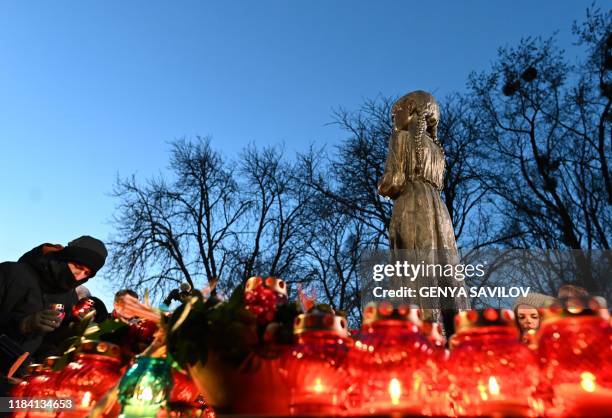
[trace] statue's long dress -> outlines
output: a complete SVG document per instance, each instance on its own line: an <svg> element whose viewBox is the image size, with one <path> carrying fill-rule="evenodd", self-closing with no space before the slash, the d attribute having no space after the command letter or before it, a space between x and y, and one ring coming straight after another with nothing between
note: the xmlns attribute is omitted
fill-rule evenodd
<svg viewBox="0 0 612 418"><path fill-rule="evenodd" d="M388 155L382 182L379 188L381 193L395 199L389 230L391 248L396 254L396 258L412 259L417 253L426 264L456 265L459 261L453 228L447 208L440 196L445 168L444 152L427 134L423 134L419 142L414 132L408 131L395 131L391 136ZM445 329L452 328L452 316L456 311L469 308L469 301L465 298L434 299L418 297L409 301L425 309L430 318L441 321L441 309L443 309ZM447 286L460 287L464 284L452 278L440 277L426 277L411 283L405 281L401 284L416 288L424 286Z"/></svg>

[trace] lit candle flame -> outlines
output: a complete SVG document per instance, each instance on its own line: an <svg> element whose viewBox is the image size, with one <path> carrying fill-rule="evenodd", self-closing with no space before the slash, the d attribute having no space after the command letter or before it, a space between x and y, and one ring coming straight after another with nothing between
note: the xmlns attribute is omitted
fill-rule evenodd
<svg viewBox="0 0 612 418"><path fill-rule="evenodd" d="M86 391L83 395L81 402L81 406L85 407L89 407L90 405L92 395L91 392L87 391Z"/></svg>
<svg viewBox="0 0 612 418"><path fill-rule="evenodd" d="M140 401L151 401L153 398L153 393L151 388L147 386L139 388L137 391L136 395L136 399Z"/></svg>
<svg viewBox="0 0 612 418"><path fill-rule="evenodd" d="M494 376L490 376L488 382L488 390L490 394L494 396L498 396L500 393L500 388L498 383Z"/></svg>
<svg viewBox="0 0 612 418"><path fill-rule="evenodd" d="M392 378L390 381L388 389L390 397L391 397L391 403L394 405L399 405L399 403L401 396L402 392L401 385L400 381L396 378Z"/></svg>
<svg viewBox="0 0 612 418"><path fill-rule="evenodd" d="M592 373L588 372L584 372L580 374L581 380L581 386L584 391L589 392L591 393L595 391L596 387L596 383L595 382L596 378Z"/></svg>
<svg viewBox="0 0 612 418"><path fill-rule="evenodd" d="M324 388L320 378L316 378L315 381L313 388L313 390L318 393L319 393L323 392Z"/></svg>

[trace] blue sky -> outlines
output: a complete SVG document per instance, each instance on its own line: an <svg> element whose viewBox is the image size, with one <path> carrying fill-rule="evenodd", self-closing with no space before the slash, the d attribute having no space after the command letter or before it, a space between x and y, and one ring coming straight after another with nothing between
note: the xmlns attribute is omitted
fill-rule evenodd
<svg viewBox="0 0 612 418"><path fill-rule="evenodd" d="M429 90L439 97L463 89L470 70L487 70L500 46L516 44L522 36L558 34L559 43L575 55L570 29L573 19L583 19L588 1L449 1L435 2L330 0L288 1L73 1L4 1L0 3L0 224L0 260L13 260L35 245L47 241L64 244L83 233L106 239L113 230L109 222L116 202L109 196L115 177L135 174L142 179L166 170L169 141L183 136L212 135L212 145L232 159L246 143L264 145L284 142L288 153L305 149L312 142L334 146L344 135L329 123L332 108L356 109L365 98L402 94L415 89ZM87 285L108 303L119 283L102 273Z"/></svg>

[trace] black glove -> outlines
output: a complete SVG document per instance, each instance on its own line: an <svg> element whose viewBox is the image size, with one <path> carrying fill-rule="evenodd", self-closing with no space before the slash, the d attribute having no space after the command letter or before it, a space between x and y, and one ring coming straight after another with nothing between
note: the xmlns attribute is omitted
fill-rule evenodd
<svg viewBox="0 0 612 418"><path fill-rule="evenodd" d="M180 301L180 293L179 289L173 289L163 302L164 304L169 306L173 300Z"/></svg>
<svg viewBox="0 0 612 418"><path fill-rule="evenodd" d="M21 322L19 327L22 334L27 334L35 331L48 332L52 332L60 326L61 322L61 318L57 311L46 309L26 316Z"/></svg>

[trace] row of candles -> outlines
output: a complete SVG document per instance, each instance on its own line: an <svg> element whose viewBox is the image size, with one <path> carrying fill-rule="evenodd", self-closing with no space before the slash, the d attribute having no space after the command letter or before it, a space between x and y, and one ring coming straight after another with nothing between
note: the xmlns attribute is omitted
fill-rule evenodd
<svg viewBox="0 0 612 418"><path fill-rule="evenodd" d="M585 297L562 300L540 311L543 327L520 338L513 311L501 309L472 310L459 313L455 319L456 333L450 338L448 349L439 324L422 321L420 310L406 306L394 306L387 302L372 303L365 307L361 329L349 335L346 320L331 313L314 310L297 317L294 324L295 345L280 359L279 367L291 389L290 409L293 414L357 415L380 414L400 412L415 415L458 416L493 415L520 416L560 416L591 415L612 416L612 327L607 309L600 307L596 298ZM253 277L247 281L246 292L275 293L280 304L286 300L286 287L281 279Z"/></svg>
<svg viewBox="0 0 612 418"><path fill-rule="evenodd" d="M601 414L607 417L612 409L612 328L609 320L602 317L594 299L575 299L542 311L542 327L528 345L520 341L513 311L492 309L461 312L455 318L456 333L452 336L447 347L438 324L422 322L419 309L382 302L370 304L365 308L361 330L350 335L346 319L331 312L314 309L297 317L294 324L294 344L279 349L280 357L274 360L274 370L289 389L265 386L278 385L279 379L261 380L268 393L287 394L270 400L275 406L274 411L283 410L278 403L286 403L288 413L295 415L357 416L394 413L442 416L504 415L509 416L569 416ZM127 371L121 369L119 347L105 342L85 341L73 361L59 371L53 371L54 358L48 359L46 366L34 366L34 374L16 387L12 396L73 399L77 405L72 411L31 411L20 417L84 417L120 379L119 402L114 410L106 412L108 417L153 417L170 404L187 407L172 416L206 416L214 413L204 407L200 392L205 394L207 382L196 379L197 387L188 375L170 369L167 360L140 356ZM247 291L266 289L284 294L275 299L278 303L286 302L286 289L281 280L255 278L247 283Z"/></svg>
<svg viewBox="0 0 612 418"><path fill-rule="evenodd" d="M543 325L528 345L521 341L512 310L492 309L462 312L455 317L456 332L450 339L450 349L446 349L437 324L423 324L418 318L418 310L406 307L394 307L387 303L369 305L365 310L362 329L352 339L346 332L343 319L330 319L329 313L315 312L300 316L295 325L297 341L286 364L287 375L293 378L291 404L292 412L298 415L322 410L329 415L361 415L400 412L415 415L454 416L610 416L612 412L612 328L608 319L603 318L592 299L576 299L565 305L559 304L542 311Z"/></svg>
<svg viewBox="0 0 612 418"><path fill-rule="evenodd" d="M165 357L156 358L144 356L137 357L130 367L122 366L121 357L121 348L117 345L100 341L86 340L80 346L73 361L59 370L55 367L60 358L54 356L46 358L44 364L29 364L26 377L12 389L10 395L16 398L70 401L59 407L21 409L12 415L16 418L84 418L90 415L96 403L107 397L119 381L118 394L119 402L108 402L106 410L100 411L99 416L106 417L191 417L214 418L214 412L206 403L191 379L187 374L172 367Z"/></svg>

